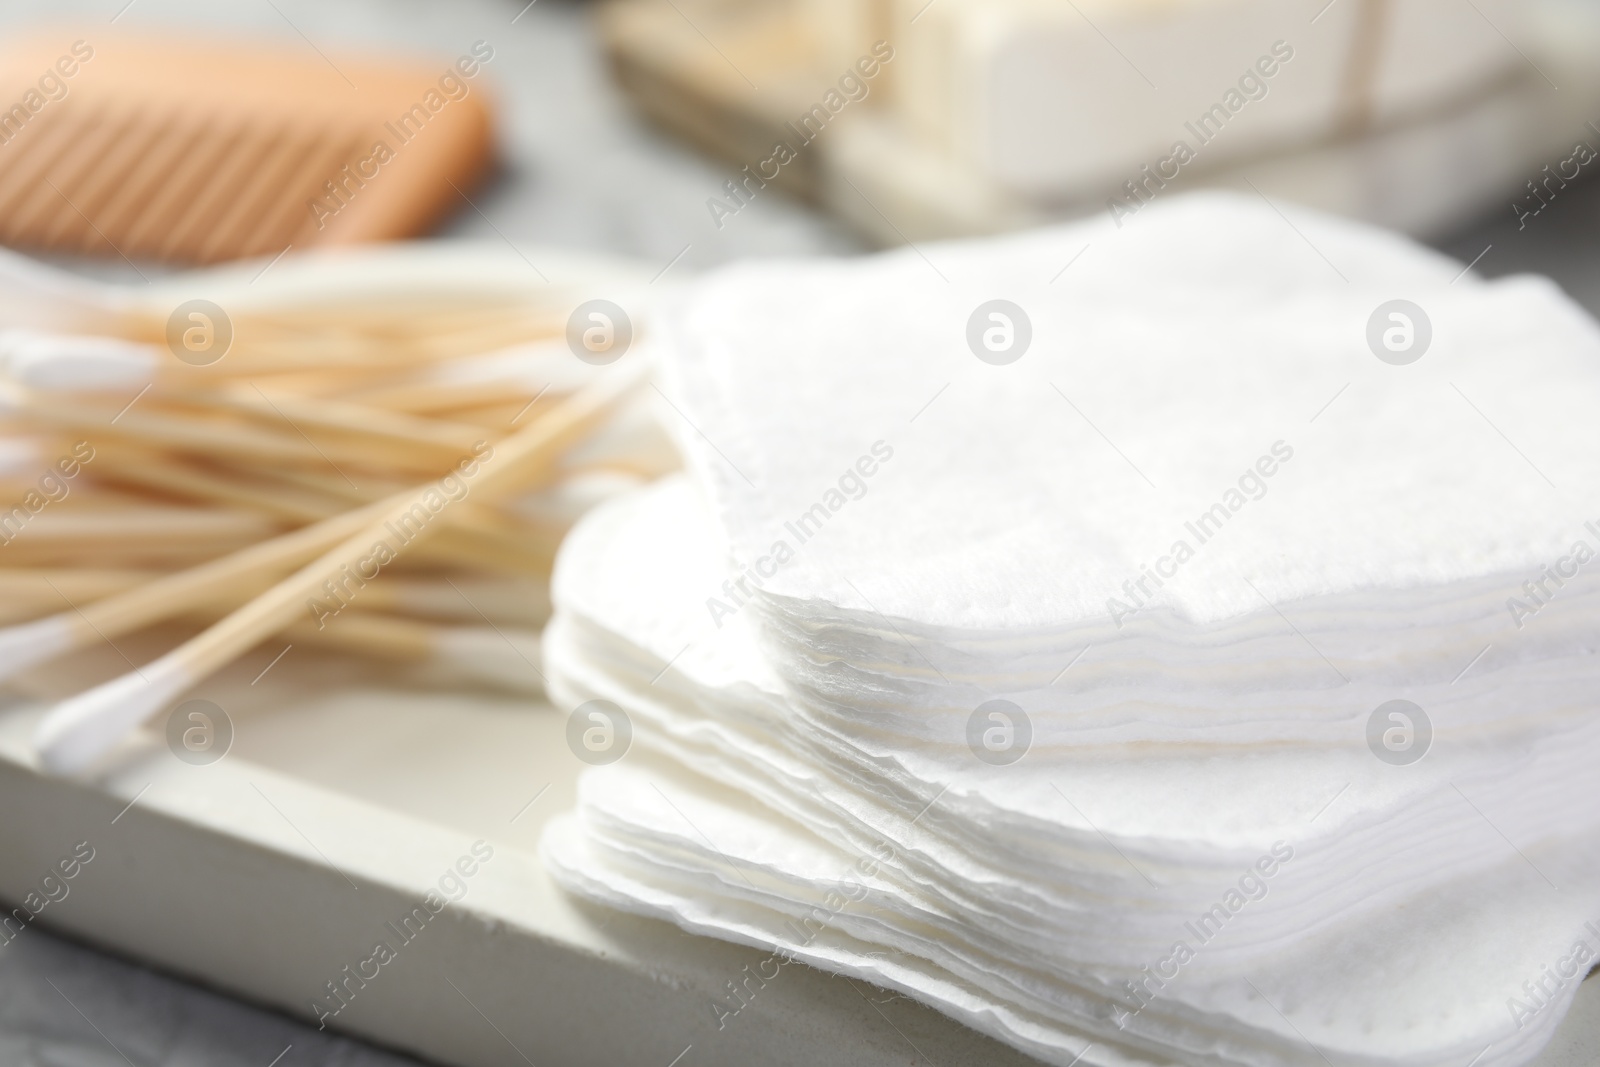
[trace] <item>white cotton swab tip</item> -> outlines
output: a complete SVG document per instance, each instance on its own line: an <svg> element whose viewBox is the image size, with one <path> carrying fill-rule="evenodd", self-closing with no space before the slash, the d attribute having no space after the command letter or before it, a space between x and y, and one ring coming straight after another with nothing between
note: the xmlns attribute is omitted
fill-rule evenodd
<svg viewBox="0 0 1600 1067"><path fill-rule="evenodd" d="M19 476L34 477L44 462L43 451L37 441L30 438L14 437L0 439L0 479ZM0 405L4 403L3 396L0 396ZM0 414L4 407L0 406Z"/></svg>
<svg viewBox="0 0 1600 1067"><path fill-rule="evenodd" d="M195 681L186 667L169 654L142 668L59 703L45 715L34 732L33 743L41 764L52 775L73 775L85 769L116 746L130 732L188 688Z"/></svg>
<svg viewBox="0 0 1600 1067"><path fill-rule="evenodd" d="M53 391L96 391L138 388L150 382L155 376L159 355L153 346L109 337L38 333L31 331L12 330L0 334L0 372L27 387Z"/></svg>
<svg viewBox="0 0 1600 1067"><path fill-rule="evenodd" d="M0 630L0 680L4 680L26 669L71 649L75 645L73 628L68 618L56 615L13 626Z"/></svg>
<svg viewBox="0 0 1600 1067"><path fill-rule="evenodd" d="M0 379L0 416L9 416L18 414L27 409L29 393L14 382Z"/></svg>

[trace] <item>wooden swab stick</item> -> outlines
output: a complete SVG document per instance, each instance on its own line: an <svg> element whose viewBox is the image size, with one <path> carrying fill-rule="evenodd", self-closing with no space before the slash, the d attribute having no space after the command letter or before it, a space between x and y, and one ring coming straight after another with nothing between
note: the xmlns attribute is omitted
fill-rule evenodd
<svg viewBox="0 0 1600 1067"><path fill-rule="evenodd" d="M308 620L299 620L279 632L300 643L430 667L452 679L532 693L541 692L537 631L526 627L541 625L546 614L542 589L529 590L524 603L506 604L496 589L474 589L470 606L451 583L397 580L374 586L357 611L340 615L336 623L320 627ZM118 584L125 588L147 579L141 572L56 572L54 581L58 588L91 594ZM18 598L0 602L0 615L43 603L59 605L62 592L41 583L23 591L35 600ZM476 625L448 625L381 613L420 607L431 609L417 614ZM188 614L210 623L225 614L232 605L220 605ZM0 574L0 592L9 593L22 584Z"/></svg>
<svg viewBox="0 0 1600 1067"><path fill-rule="evenodd" d="M330 464L348 465L356 469L402 470L419 476L440 469L441 446L425 442L403 447L389 438L366 439L323 433L315 443L290 426L270 429L254 423L224 419L173 408L156 398L118 414L125 401L62 395L13 387L0 396L0 411L9 406L17 418L49 428L143 442L152 445L186 450L202 455L223 455L257 463L291 463L326 469ZM443 456L445 463L460 457L460 450L447 449Z"/></svg>
<svg viewBox="0 0 1600 1067"><path fill-rule="evenodd" d="M269 385L263 387L250 384L237 385L197 397L200 402L214 406L221 404L277 422L286 418L299 425L392 442L404 446L427 447L448 452L451 459L469 451L484 437L481 428L338 400L309 397Z"/></svg>
<svg viewBox="0 0 1600 1067"><path fill-rule="evenodd" d="M509 404L514 400L513 415L536 397L541 397L540 403L549 403L565 394L552 388L542 394L537 390L530 391L522 381L496 381L442 382L416 382L369 389L356 395L356 399L366 405L419 415L460 411ZM509 425L509 417L501 425Z"/></svg>
<svg viewBox="0 0 1600 1067"><path fill-rule="evenodd" d="M150 571L116 569L82 568L17 570L0 568L0 598L41 596L46 595L57 597L64 595L80 599L93 599L136 586L157 576Z"/></svg>
<svg viewBox="0 0 1600 1067"><path fill-rule="evenodd" d="M320 629L313 623L301 620L278 632L292 640L427 667L452 679L491 686L521 693L543 692L538 633L509 627L442 626L361 611Z"/></svg>
<svg viewBox="0 0 1600 1067"><path fill-rule="evenodd" d="M439 535L453 542L458 533L499 539L502 547L531 551L548 558L566 531L512 511L509 504L491 505L466 499L448 512L448 530ZM252 471L259 483L267 478L350 505L369 503L390 494L405 491L410 485L379 475L368 475L359 487L326 472L297 468ZM541 489L567 475L564 453L548 471L529 478L529 490Z"/></svg>
<svg viewBox="0 0 1600 1067"><path fill-rule="evenodd" d="M528 300L525 294L508 299L458 296L445 300L429 300L406 296L381 299L305 302L298 306L260 307L234 311L233 320L248 333L264 338L298 337L304 335L376 338L398 343L455 335L487 326L559 332L565 318L559 310Z"/></svg>
<svg viewBox="0 0 1600 1067"><path fill-rule="evenodd" d="M92 558L96 565L110 568L174 572L202 565L240 550L253 543L252 538L228 541L217 540L173 542L150 541L125 544L110 543L93 547ZM71 548L31 542L26 548L19 543L12 544L3 558L10 566L66 568L83 563L86 553L83 547Z"/></svg>
<svg viewBox="0 0 1600 1067"><path fill-rule="evenodd" d="M9 390L6 399L19 417L56 429L132 438L154 444L191 450L198 453L235 455L259 462L296 462L326 466L329 458L304 438L218 419L184 418L167 413L154 414L136 407L122 413L113 424L119 406L103 401L91 402L79 397L68 398L37 391Z"/></svg>
<svg viewBox="0 0 1600 1067"><path fill-rule="evenodd" d="M367 584L353 605L364 612L383 612L415 618L524 628L541 626L549 619L550 610L547 583L531 579L498 578L484 579L464 575L445 578L396 576ZM330 630L342 626L343 614L336 620L324 628Z"/></svg>
<svg viewBox="0 0 1600 1067"><path fill-rule="evenodd" d="M171 494L256 509L272 516L296 522L317 521L347 509L353 504L370 503L384 494L358 491L336 479L284 476L293 485L273 484L259 478L225 477L155 452L123 448L107 450L100 468L102 478L157 489ZM481 569L494 569L523 574L547 574L562 532L551 524L510 517L492 508L465 501L445 514L449 527L417 549L424 558ZM301 488L304 484L316 485L316 490Z"/></svg>
<svg viewBox="0 0 1600 1067"><path fill-rule="evenodd" d="M545 582L501 576L490 579L462 575L446 578L397 575L363 589L360 604L362 610L441 620L523 627L540 627L550 615L549 594ZM122 569L0 569L0 623L9 623L57 613L76 604L83 605L148 584L162 576L156 571ZM269 586L271 578L262 578L247 592L228 600L229 607Z"/></svg>
<svg viewBox="0 0 1600 1067"><path fill-rule="evenodd" d="M109 569L57 569L31 568L26 570L0 570L0 623L9 623L60 610L63 596L70 602L86 602L115 594L148 582L159 576L156 572L141 570Z"/></svg>
<svg viewBox="0 0 1600 1067"><path fill-rule="evenodd" d="M373 561L377 541L391 554L397 549L388 545L391 527L421 513L429 516L448 505L432 483L384 504L361 509L362 522L341 543L199 635L141 669L60 703L39 723L33 740L43 765L55 774L80 771L116 745L128 732L177 695L258 643L263 637L293 623L308 599L321 593L324 582L343 581L349 569ZM537 422L499 443L493 455L482 460L471 481L472 491L487 500L516 490L530 475L547 469L559 453L599 422L640 379L643 364L629 364L589 385ZM425 537L442 523L421 525L413 539Z"/></svg>
<svg viewBox="0 0 1600 1067"><path fill-rule="evenodd" d="M266 371L299 368L337 369L359 367L388 371L421 366L559 335L564 327L564 317L551 316L543 319L463 326L434 333L371 335L352 333L342 335L320 328L274 334L249 321L235 320L235 340L225 359L214 365L220 376L253 376Z"/></svg>
<svg viewBox="0 0 1600 1067"><path fill-rule="evenodd" d="M363 610L341 615L336 625L318 626L309 620L299 619L277 632L278 639L420 667L446 681L487 686L519 693L540 694L543 690L538 632L514 626L473 626L443 625ZM221 613L215 610L198 613L197 617L213 622Z"/></svg>
<svg viewBox="0 0 1600 1067"><path fill-rule="evenodd" d="M182 572L163 577L142 587L0 632L0 680L57 655L167 619L240 587L247 589L306 561L399 500L411 500L416 490L407 490L357 510L345 512L271 540L253 543L271 527L254 526L236 538L250 547ZM490 534L457 530L441 530L438 536L458 542L445 558L466 558L475 565L491 564L522 574L546 575L554 549L554 533L527 546L495 540ZM134 528L127 511L61 517L82 528L93 523L102 558L107 539L118 537L118 530ZM216 544L219 533L210 530L197 542L183 541L173 530L158 525L149 532L163 550L185 555ZM14 545L36 545L48 550L47 559L69 559L82 549L62 545L58 538L18 539ZM488 511L467 499L455 506L471 513L469 506ZM134 552L123 536L123 554ZM183 509L165 509L164 514L189 513ZM201 517L231 513L200 512Z"/></svg>
<svg viewBox="0 0 1600 1067"><path fill-rule="evenodd" d="M374 517L382 515L388 502L380 502L274 538L178 573L169 574L144 585L68 611L0 632L0 680L57 655L194 610L236 589L282 574L370 523Z"/></svg>
<svg viewBox="0 0 1600 1067"><path fill-rule="evenodd" d="M99 481L140 488L178 497L251 509L292 522L316 521L349 508L345 500L323 492L269 481L253 472L230 470L224 473L160 451L125 445L102 452L95 473Z"/></svg>
<svg viewBox="0 0 1600 1067"><path fill-rule="evenodd" d="M82 501L61 504L62 510L46 510L31 518L18 531L14 544L25 548L46 544L56 550L80 551L104 545L122 545L150 541L191 544L252 542L273 535L281 526L256 514L229 509L142 506L137 508L95 509L71 506Z"/></svg>
<svg viewBox="0 0 1600 1067"><path fill-rule="evenodd" d="M528 569L517 560L526 555L549 565L565 529L547 522L507 511L505 507L485 504L468 498L446 512L447 528L420 549L426 553L482 566L498 565L517 572ZM316 472L301 470L280 470L274 473L282 480L294 486L312 490L353 504L368 503L389 493L403 491L405 487L374 478L364 478L360 488ZM550 478L541 476L532 480L535 485Z"/></svg>

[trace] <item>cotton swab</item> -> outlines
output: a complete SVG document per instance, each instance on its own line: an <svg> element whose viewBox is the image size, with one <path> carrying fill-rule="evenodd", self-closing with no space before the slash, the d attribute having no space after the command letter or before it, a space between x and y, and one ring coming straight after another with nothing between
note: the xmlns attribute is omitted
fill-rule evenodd
<svg viewBox="0 0 1600 1067"><path fill-rule="evenodd" d="M188 498L251 509L276 518L301 522L319 521L356 505L382 499L382 492L364 492L331 480L283 478L292 484L274 484L259 477L226 477L153 451L125 448L109 450L99 470L112 484L129 484ZM518 574L547 574L559 539L559 529L531 517L509 515L465 500L442 516L448 527L417 549L420 558ZM308 490L296 481L317 486Z"/></svg>
<svg viewBox="0 0 1600 1067"><path fill-rule="evenodd" d="M234 385L213 392L198 394L195 399L202 404L223 405L275 422L287 421L297 425L386 442L399 448L426 448L436 455L444 453L447 461L471 450L484 436L480 427L407 414L336 399L313 397L269 385L264 389L253 384Z"/></svg>
<svg viewBox="0 0 1600 1067"><path fill-rule="evenodd" d="M375 605L363 603L362 608L340 616L336 625L320 625L302 618L277 631L276 637L300 644L375 658L422 668L432 681L490 687L534 696L543 693L539 633L512 625L444 625L369 611ZM203 611L194 616L214 622L220 611Z"/></svg>
<svg viewBox="0 0 1600 1067"><path fill-rule="evenodd" d="M538 632L523 627L540 625L548 615L547 598L540 587L507 590L505 583L473 585L470 591L457 582L421 581L398 578L373 585L356 611L338 616L336 624L320 625L301 619L279 633L299 643L421 665L439 680L482 685L528 694L542 693ZM149 578L140 572L0 572L0 612L128 588ZM467 620L480 625L444 625L382 614L386 610L409 610L450 620ZM215 609L192 612L212 622L229 608L219 604Z"/></svg>
<svg viewBox="0 0 1600 1067"><path fill-rule="evenodd" d="M384 514L384 502L349 512L248 547L234 553L83 606L0 631L0 680L65 652L144 627L206 605L230 590L281 574L368 525L374 517Z"/></svg>
<svg viewBox="0 0 1600 1067"><path fill-rule="evenodd" d="M532 631L508 627L443 626L361 612L319 629L309 621L300 621L279 632L289 639L421 666L441 680L485 685L520 693L543 693L539 635Z"/></svg>
<svg viewBox="0 0 1600 1067"><path fill-rule="evenodd" d="M115 449L108 449L99 457L96 472L102 481L189 500L245 508L293 522L312 522L347 509L347 502L321 491L268 480L256 472L202 465L161 450L126 445Z"/></svg>
<svg viewBox="0 0 1600 1067"><path fill-rule="evenodd" d="M342 435L325 435L314 441L286 422L280 430L151 403L129 408L124 398L89 399L75 396L69 401L54 393L14 386L0 391L0 411L42 427L102 438L110 437L260 463L290 463L319 468L348 466L355 470L380 469L427 473L441 469L441 447L423 442L411 447L396 447L392 441L375 442ZM445 463L460 457L457 449L444 452Z"/></svg>
<svg viewBox="0 0 1600 1067"><path fill-rule="evenodd" d="M15 545L28 546L47 543L71 551L91 547L154 541L206 544L250 543L272 535L281 527L257 514L230 509L146 506L111 509L73 508L65 501L31 517L16 535Z"/></svg>
<svg viewBox="0 0 1600 1067"><path fill-rule="evenodd" d="M227 595L230 589L260 587L263 581L297 565L359 526L365 516L378 515L387 502L382 501L363 510L340 513L325 521L249 547L234 554L176 574L164 576L139 587L41 619L0 630L0 680L63 653L139 629ZM520 569L537 568L538 557L518 557L512 560ZM124 512L101 516L101 522L117 524ZM409 588L417 597L415 584L395 590L398 597ZM480 544L474 551L480 556L493 552ZM435 594L432 603L439 603L443 594ZM441 538L454 531L441 530Z"/></svg>
<svg viewBox="0 0 1600 1067"><path fill-rule="evenodd" d="M0 374L27 387L46 390L91 390L124 391L130 395L154 379L160 364L160 353L155 346L116 338L78 335L59 335L14 330L0 333Z"/></svg>
<svg viewBox="0 0 1600 1067"><path fill-rule="evenodd" d="M343 578L351 565L369 559L377 541L389 537L391 525L413 515L419 506L428 515L438 487L431 483L395 499L360 510L363 521L341 543L199 635L141 669L62 702L39 723L33 740L42 764L55 774L78 772L115 746L123 736L171 699L280 628L292 624L307 598L322 592L323 583ZM639 382L641 365L621 367L578 392L530 426L504 439L479 466L472 481L472 491L481 498L492 498L515 490L531 474L547 469L559 453L600 421ZM419 528L417 538L428 536L433 526Z"/></svg>
<svg viewBox="0 0 1600 1067"><path fill-rule="evenodd" d="M99 599L148 582L159 576L155 571L118 569L56 569L31 568L24 570L0 569L0 622L5 624L33 618L60 608L64 599L69 603Z"/></svg>
<svg viewBox="0 0 1600 1067"><path fill-rule="evenodd" d="M0 673L175 616L233 610L223 621L144 669L159 684L163 661L180 660L192 677L210 670L271 629L274 613L304 631L311 598L339 607L309 641L422 653L425 643L463 658L491 645L478 622L513 637L548 617L548 570L559 542L592 471L627 471L610 490L645 479L659 464L632 452L651 443L630 433L614 447L566 458L580 438L620 418L609 401L580 419L591 382L630 369L593 367L573 360L562 339L575 294L602 282L613 295L645 283L619 264L577 273L584 280L537 288L483 259L428 248L326 258L290 256L262 278L259 265L199 273L137 289L86 284L0 252L0 272L19 275L0 303L28 294L2 321L16 329L0 338L0 436L1 451L0 474L25 493L63 441L93 436L102 460L4 549L0 567L48 565L59 578L87 565L130 572L117 582L59 582L48 596L34 586L0 606L0 629ZM327 592L331 571L281 604L272 595L349 547L380 518L410 521L436 479L482 442L498 457L527 435L546 436L525 468L484 461L467 491L406 540L403 554L352 597ZM229 347L201 366L167 353L176 312L202 296ZM529 664L519 656L500 665L526 684ZM132 720L112 714L110 745ZM530 640L511 641L533 661ZM432 627L412 615L460 624ZM511 648L497 636L495 657Z"/></svg>
<svg viewBox="0 0 1600 1067"><path fill-rule="evenodd" d="M363 589L360 606L365 611L385 612L430 619L516 628L542 626L551 611L547 584L535 579L501 575L491 579L467 577L438 578L397 575ZM161 577L160 572L122 569L0 569L0 623L26 621L98 600L142 586ZM266 588L268 580L257 582L254 591Z"/></svg>

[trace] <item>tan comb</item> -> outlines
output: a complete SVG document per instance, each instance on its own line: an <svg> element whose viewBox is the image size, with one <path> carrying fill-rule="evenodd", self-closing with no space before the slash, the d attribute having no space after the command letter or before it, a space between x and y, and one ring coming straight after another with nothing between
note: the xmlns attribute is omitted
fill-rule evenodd
<svg viewBox="0 0 1600 1067"><path fill-rule="evenodd" d="M494 51L482 42L464 47L458 60L398 63L323 56L311 47L143 36L100 29L40 32L0 47L0 243L45 250L195 262L277 254L285 249L415 236L458 204L490 162L492 123L482 70Z"/></svg>

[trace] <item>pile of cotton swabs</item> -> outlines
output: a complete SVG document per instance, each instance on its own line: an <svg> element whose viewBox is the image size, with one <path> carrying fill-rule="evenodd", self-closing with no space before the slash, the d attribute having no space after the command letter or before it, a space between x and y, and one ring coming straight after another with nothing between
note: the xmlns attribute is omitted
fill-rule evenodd
<svg viewBox="0 0 1600 1067"><path fill-rule="evenodd" d="M459 258L409 250L398 272L375 251L334 265L277 263L277 286L247 289L225 275L191 276L208 300L180 300L182 286L170 281L144 291L95 289L54 278L39 286L33 264L0 263L41 292L42 311L0 311L0 680L73 652L173 621L206 627L165 654L52 708L35 735L42 762L57 772L84 768L196 683L268 639L411 663L436 661L466 680L525 690L540 686L536 635L548 612L548 573L563 532L589 502L657 475L675 462L637 400L638 370L630 358L598 367L575 358L564 339L568 314L593 282L482 286Z"/></svg>

